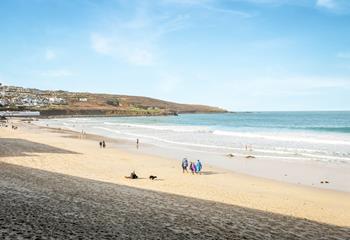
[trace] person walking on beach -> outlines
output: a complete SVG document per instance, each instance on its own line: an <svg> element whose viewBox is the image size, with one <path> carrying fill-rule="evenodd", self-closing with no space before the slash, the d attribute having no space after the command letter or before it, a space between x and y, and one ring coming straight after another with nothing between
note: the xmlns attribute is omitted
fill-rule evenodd
<svg viewBox="0 0 350 240"><path fill-rule="evenodd" d="M102 148L102 141L100 141L99 144L100 148Z"/></svg>
<svg viewBox="0 0 350 240"><path fill-rule="evenodd" d="M197 159L196 168L196 173L200 173L202 169L202 164L199 159L198 161Z"/></svg>
<svg viewBox="0 0 350 240"><path fill-rule="evenodd" d="M103 148L107 147L106 146L106 144L104 140L102 143Z"/></svg>
<svg viewBox="0 0 350 240"><path fill-rule="evenodd" d="M139 146L139 139L137 137L136 143L136 147L138 150Z"/></svg>
<svg viewBox="0 0 350 240"><path fill-rule="evenodd" d="M195 173L196 169L195 165L192 161L190 164L190 169L193 175Z"/></svg>
<svg viewBox="0 0 350 240"><path fill-rule="evenodd" d="M188 172L187 168L188 166L188 162L187 158L184 158L182 161L182 165L183 173L185 173L185 171Z"/></svg>

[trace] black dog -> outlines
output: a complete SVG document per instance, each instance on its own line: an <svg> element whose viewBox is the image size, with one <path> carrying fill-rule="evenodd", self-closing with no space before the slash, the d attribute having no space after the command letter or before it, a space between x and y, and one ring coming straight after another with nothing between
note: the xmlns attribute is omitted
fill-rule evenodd
<svg viewBox="0 0 350 240"><path fill-rule="evenodd" d="M149 179L154 180L158 177L156 176L151 175L150 174Z"/></svg>

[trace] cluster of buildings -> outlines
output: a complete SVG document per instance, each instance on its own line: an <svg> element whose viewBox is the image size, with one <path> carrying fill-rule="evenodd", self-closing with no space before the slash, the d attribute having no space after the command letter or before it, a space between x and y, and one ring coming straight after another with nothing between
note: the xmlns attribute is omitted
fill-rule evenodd
<svg viewBox="0 0 350 240"><path fill-rule="evenodd" d="M51 94L47 91L43 91L35 89L29 89L20 87L10 86L5 86L0 83L0 107L9 107L13 106L14 107L40 107L50 105L56 105L67 104L67 101L63 98L55 96Z"/></svg>

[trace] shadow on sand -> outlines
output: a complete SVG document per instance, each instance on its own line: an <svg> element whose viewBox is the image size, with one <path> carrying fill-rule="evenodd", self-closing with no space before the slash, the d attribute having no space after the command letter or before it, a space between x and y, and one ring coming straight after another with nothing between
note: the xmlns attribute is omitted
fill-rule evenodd
<svg viewBox="0 0 350 240"><path fill-rule="evenodd" d="M53 153L74 154L78 154L78 153L71 151L59 148L54 147L44 144L34 142L26 140L14 138L0 138L0 157L19 156L30 156L29 153L35 154L36 153Z"/></svg>
<svg viewBox="0 0 350 240"><path fill-rule="evenodd" d="M200 174L203 175L210 175L223 174L222 172L210 171L201 171Z"/></svg>
<svg viewBox="0 0 350 240"><path fill-rule="evenodd" d="M44 238L65 239L260 239L349 239L350 233L350 228L336 226L288 216L226 204L136 188L75 177L8 164L0 162L0 239Z"/></svg>

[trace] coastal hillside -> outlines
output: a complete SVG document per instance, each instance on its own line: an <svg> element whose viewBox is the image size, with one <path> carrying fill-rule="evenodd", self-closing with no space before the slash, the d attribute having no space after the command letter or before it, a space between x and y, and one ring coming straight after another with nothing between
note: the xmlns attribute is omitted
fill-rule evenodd
<svg viewBox="0 0 350 240"><path fill-rule="evenodd" d="M226 110L216 107L202 105L182 104L145 97L137 96L118 95L110 94L100 94L81 92L76 92L43 90L19 87L11 86L0 86L0 111L9 110L13 111L22 110L40 111L41 115L47 116L52 115L127 115L131 116L144 115L175 115L179 113L215 113L226 112Z"/></svg>

